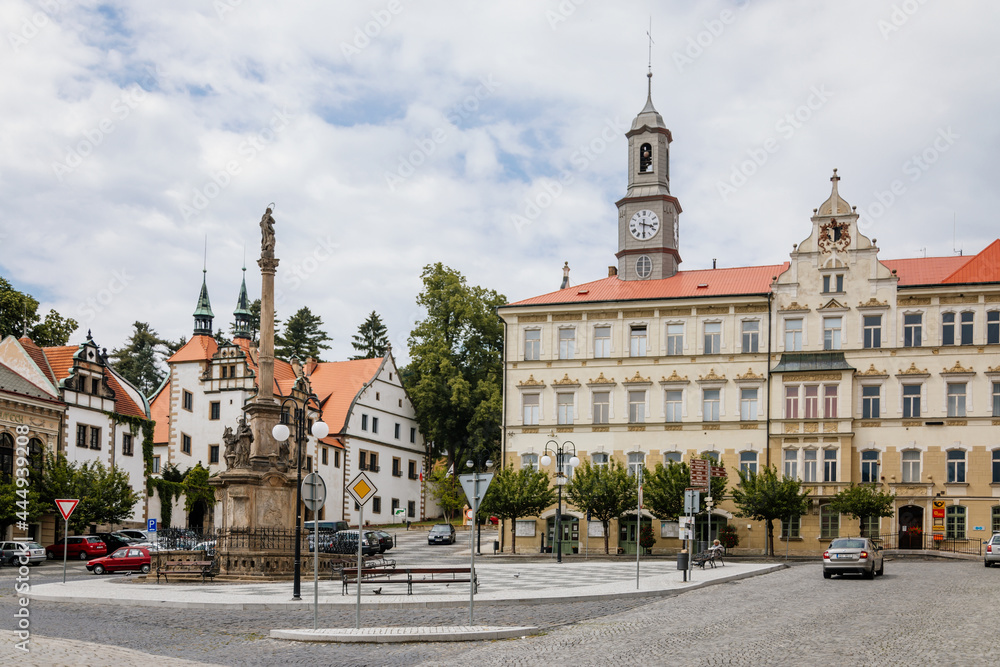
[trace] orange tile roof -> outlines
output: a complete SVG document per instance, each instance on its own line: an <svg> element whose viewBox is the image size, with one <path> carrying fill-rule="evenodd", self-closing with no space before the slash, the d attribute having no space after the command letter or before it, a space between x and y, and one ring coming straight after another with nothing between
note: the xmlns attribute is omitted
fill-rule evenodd
<svg viewBox="0 0 1000 667"><path fill-rule="evenodd" d="M115 393L115 411L119 414L139 417L145 419L149 417L145 412L145 408L137 405L112 372L106 371L105 377L109 386Z"/></svg>
<svg viewBox="0 0 1000 667"><path fill-rule="evenodd" d="M376 376L383 363L383 358L368 359L338 362L326 362L317 365L309 377L310 384L323 406L323 421L328 424L331 434L342 432L345 428L350 408L361 389Z"/></svg>
<svg viewBox="0 0 1000 667"><path fill-rule="evenodd" d="M57 384L55 377L42 349L29 337L23 337L18 340L22 347L53 385Z"/></svg>
<svg viewBox="0 0 1000 667"><path fill-rule="evenodd" d="M216 352L218 348L218 344L213 336L203 335L195 335L179 350L166 361L171 362L175 362L209 360Z"/></svg>
<svg viewBox="0 0 1000 667"><path fill-rule="evenodd" d="M787 262L780 265L682 271L670 278L655 280L641 280L627 281L615 276L576 286L509 304L509 306L529 306L534 305L683 298L706 296L734 296L768 293L773 278L786 270L790 266Z"/></svg>
<svg viewBox="0 0 1000 667"><path fill-rule="evenodd" d="M902 287L914 285L934 285L943 283L947 276L967 262L969 257L937 257L882 260L883 264L891 270L896 270L899 279L898 286Z"/></svg>
<svg viewBox="0 0 1000 667"><path fill-rule="evenodd" d="M153 444L166 444L169 440L169 430L170 426L169 419L170 397L171 385L169 381L163 384L158 392L150 403L150 418L155 421Z"/></svg>
<svg viewBox="0 0 1000 667"><path fill-rule="evenodd" d="M1000 282L1000 238L972 258L960 268L946 278L944 282L949 284L962 283L977 283Z"/></svg>
<svg viewBox="0 0 1000 667"><path fill-rule="evenodd" d="M73 356L79 350L79 346L62 346L41 348L54 376L56 384L68 377L74 364ZM105 375L109 387L115 392L116 402L116 412L123 415L136 416L143 418L147 418L144 408L138 405L129 395L110 370Z"/></svg>

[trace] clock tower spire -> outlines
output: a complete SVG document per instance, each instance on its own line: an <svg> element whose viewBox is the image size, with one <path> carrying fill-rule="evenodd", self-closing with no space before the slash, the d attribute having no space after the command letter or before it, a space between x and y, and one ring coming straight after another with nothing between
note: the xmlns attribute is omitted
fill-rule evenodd
<svg viewBox="0 0 1000 667"><path fill-rule="evenodd" d="M627 133L629 154L628 167L628 188L625 197L615 203L618 209L619 251L615 254L619 261L618 276L625 280L641 280L667 278L676 274L681 260L678 247L678 216L681 210L678 200L669 193L669 145L672 140L671 133L652 103L651 94L652 71L647 74L648 81L647 100Z"/></svg>

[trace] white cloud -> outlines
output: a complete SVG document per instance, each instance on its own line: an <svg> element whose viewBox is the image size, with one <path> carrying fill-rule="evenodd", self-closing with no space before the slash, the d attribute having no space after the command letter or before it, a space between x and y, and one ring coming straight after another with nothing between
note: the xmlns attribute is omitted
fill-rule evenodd
<svg viewBox="0 0 1000 667"><path fill-rule="evenodd" d="M568 259L575 284L604 277L618 247L614 202L625 192L626 141L620 128L603 139L606 127L629 123L645 102L648 16L653 22L653 100L673 133L671 187L681 204L682 269L780 262L809 229L808 215L828 196L831 170L839 167L842 195L867 212L898 179L906 188L868 227L887 258L949 253L954 218L963 251L976 252L997 236L991 215L998 205L992 165L998 142L998 90L989 83L1000 65L992 34L1000 9L988 4L846 2L809 6L774 2L668 3L584 3L523 1L491 5L396 2L312 3L220 3L44 3L61 9L39 20L37 4L10 1L0 11L6 50L0 70L0 186L4 194L0 273L68 316L92 315L75 338L91 326L101 345L118 346L138 319L173 339L189 333L200 282L204 236L209 238L209 286L218 326L228 330L246 245L250 295L259 294L257 223L266 203L276 201L281 316L306 304L321 316L335 340L331 358L350 355L350 337L371 309L382 313L399 354L418 311L414 305L422 266L441 260L478 283L519 299L556 288ZM778 146L731 195L721 198L718 187L771 138ZM943 131L957 137L924 168L912 167ZM527 226L513 223L533 202L539 208ZM827 100L808 108L816 89L828 91ZM112 294L116 270L130 279ZM79 164L59 172L76 153ZM392 188L385 174L401 176Z"/></svg>

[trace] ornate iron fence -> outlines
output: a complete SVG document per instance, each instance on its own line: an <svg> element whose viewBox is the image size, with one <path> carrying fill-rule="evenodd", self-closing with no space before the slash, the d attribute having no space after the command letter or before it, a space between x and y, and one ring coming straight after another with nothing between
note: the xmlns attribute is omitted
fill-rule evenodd
<svg viewBox="0 0 1000 667"><path fill-rule="evenodd" d="M882 534L871 539L885 549L904 550L910 549L917 550L922 549L973 555L982 555L983 538L949 538L938 540L933 539L933 535L929 536L922 533L905 532Z"/></svg>
<svg viewBox="0 0 1000 667"><path fill-rule="evenodd" d="M208 555L212 555L217 551L243 550L294 551L296 534L294 529L253 528L238 528L199 530L188 528L177 528L171 527L158 531L155 539L158 550L204 550ZM298 535L302 545L303 552L307 552L309 548L305 541L307 531L301 531Z"/></svg>

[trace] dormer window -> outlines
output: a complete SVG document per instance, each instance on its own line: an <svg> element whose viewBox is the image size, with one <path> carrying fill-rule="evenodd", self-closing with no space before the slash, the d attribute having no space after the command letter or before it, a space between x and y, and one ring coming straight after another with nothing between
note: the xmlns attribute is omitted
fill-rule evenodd
<svg viewBox="0 0 1000 667"><path fill-rule="evenodd" d="M823 276L823 293L840 293L844 292L844 274L831 274Z"/></svg>
<svg viewBox="0 0 1000 667"><path fill-rule="evenodd" d="M651 173L653 170L653 166L651 146L649 143L645 143L640 147L639 164L639 173Z"/></svg>

